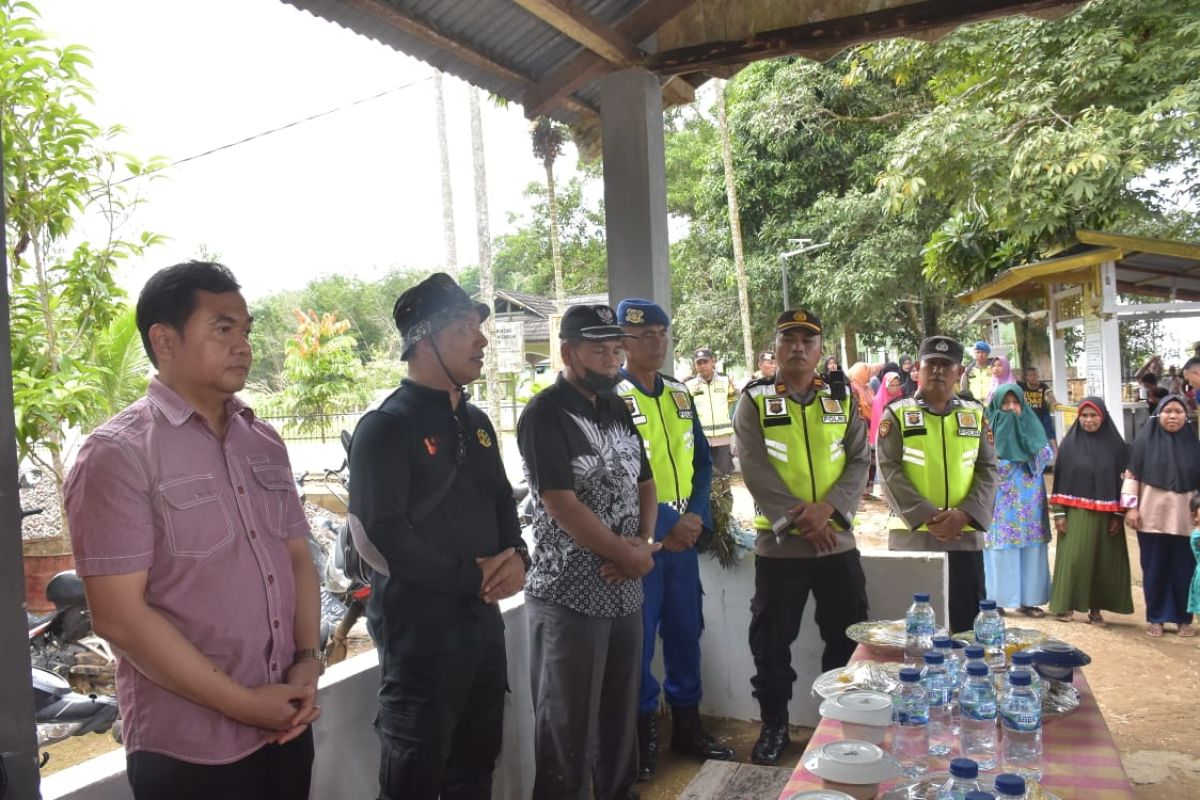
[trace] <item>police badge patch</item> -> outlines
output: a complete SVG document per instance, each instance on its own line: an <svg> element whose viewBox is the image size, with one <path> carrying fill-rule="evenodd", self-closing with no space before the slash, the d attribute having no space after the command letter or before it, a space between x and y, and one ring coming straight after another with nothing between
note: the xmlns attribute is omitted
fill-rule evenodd
<svg viewBox="0 0 1200 800"><path fill-rule="evenodd" d="M683 391L672 391L671 396L677 408L678 416L682 419L692 419L693 417L690 400L688 393Z"/></svg>
<svg viewBox="0 0 1200 800"><path fill-rule="evenodd" d="M970 412L965 412L959 411L957 415L958 424L960 428L977 428L978 426L976 418L974 414Z"/></svg>
<svg viewBox="0 0 1200 800"><path fill-rule="evenodd" d="M642 309L636 308L630 308L625 311L626 321L629 323L635 325L641 325L644 321L644 313Z"/></svg>
<svg viewBox="0 0 1200 800"><path fill-rule="evenodd" d="M831 397L822 397L821 400L823 410L825 414L841 414L843 411L841 404L835 399Z"/></svg>
<svg viewBox="0 0 1200 800"><path fill-rule="evenodd" d="M906 409L904 412L904 425L907 427L920 427L924 425L924 412L919 409Z"/></svg>
<svg viewBox="0 0 1200 800"><path fill-rule="evenodd" d="M787 411L785 401L783 397L768 397L765 403L765 412L766 416L787 416Z"/></svg>
<svg viewBox="0 0 1200 800"><path fill-rule="evenodd" d="M630 414L632 421L635 425L640 425L646 422L646 417L641 414L634 398L630 396L623 396L622 398Z"/></svg>

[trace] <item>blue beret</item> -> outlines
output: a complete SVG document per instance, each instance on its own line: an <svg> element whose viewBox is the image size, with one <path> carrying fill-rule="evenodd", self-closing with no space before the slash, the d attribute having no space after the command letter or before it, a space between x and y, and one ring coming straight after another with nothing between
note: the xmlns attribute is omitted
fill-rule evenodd
<svg viewBox="0 0 1200 800"><path fill-rule="evenodd" d="M669 328L670 318L661 306L652 301L638 298L629 298L621 301L617 307L617 324L623 326L661 325Z"/></svg>
<svg viewBox="0 0 1200 800"><path fill-rule="evenodd" d="M974 349L979 350L987 354L990 354L990 345L985 341L981 340L974 343Z"/></svg>

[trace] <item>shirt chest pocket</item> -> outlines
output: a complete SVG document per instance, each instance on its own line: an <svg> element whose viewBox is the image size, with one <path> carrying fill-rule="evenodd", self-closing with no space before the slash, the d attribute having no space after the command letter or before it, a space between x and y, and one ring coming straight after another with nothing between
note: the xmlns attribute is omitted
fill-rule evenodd
<svg viewBox="0 0 1200 800"><path fill-rule="evenodd" d="M212 475L197 475L168 480L159 484L159 493L166 534L172 553L177 556L201 558L210 556L233 539L233 528L230 514L217 482Z"/></svg>
<svg viewBox="0 0 1200 800"><path fill-rule="evenodd" d="M267 530L278 536L283 536L284 503L291 501L291 493L294 487L293 477L286 466L268 465L252 466L258 496L254 505L261 510L261 517Z"/></svg>

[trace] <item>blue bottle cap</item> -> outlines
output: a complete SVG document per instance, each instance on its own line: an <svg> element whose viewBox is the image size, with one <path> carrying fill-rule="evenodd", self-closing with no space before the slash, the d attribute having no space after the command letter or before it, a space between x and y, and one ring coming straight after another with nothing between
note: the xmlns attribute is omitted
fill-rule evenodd
<svg viewBox="0 0 1200 800"><path fill-rule="evenodd" d="M944 656L942 653L934 651L928 651L923 654L923 660L926 665L937 665L944 664Z"/></svg>
<svg viewBox="0 0 1200 800"><path fill-rule="evenodd" d="M951 637L946 636L941 636L933 638L932 643L935 648L942 649L951 649L953 646Z"/></svg>
<svg viewBox="0 0 1200 800"><path fill-rule="evenodd" d="M1011 661L1013 665L1024 666L1029 666L1033 664L1033 657L1031 653L1027 651L1017 651L1012 654Z"/></svg>
<svg viewBox="0 0 1200 800"><path fill-rule="evenodd" d="M1031 685L1031 676L1029 672L1023 671L1016 672L1010 672L1009 677L1009 681L1010 685L1027 687Z"/></svg>
<svg viewBox="0 0 1200 800"><path fill-rule="evenodd" d="M970 676L987 676L990 671L988 665L984 663L972 663L967 665L967 674Z"/></svg>
<svg viewBox="0 0 1200 800"><path fill-rule="evenodd" d="M915 602L929 602L930 598L930 594L926 592L918 592L913 594L913 598Z"/></svg>
<svg viewBox="0 0 1200 800"><path fill-rule="evenodd" d="M950 763L950 772L953 776L966 779L975 779L978 775L978 765L974 760L962 757L953 759Z"/></svg>
<svg viewBox="0 0 1200 800"><path fill-rule="evenodd" d="M914 667L905 667L900 670L898 675L900 682L911 683L915 683L920 681L921 675L920 670Z"/></svg>
<svg viewBox="0 0 1200 800"><path fill-rule="evenodd" d="M967 659L983 659L985 652L983 645L973 644L967 646L965 649L965 655Z"/></svg>
<svg viewBox="0 0 1200 800"><path fill-rule="evenodd" d="M1004 773L998 775L995 780L995 787L998 792L1003 792L1010 795L1024 795L1026 788L1026 784L1025 780L1022 776L1011 773Z"/></svg>
<svg viewBox="0 0 1200 800"><path fill-rule="evenodd" d="M997 606L995 600L988 599L984 599L979 602L979 609L982 611L988 611L995 610Z"/></svg>

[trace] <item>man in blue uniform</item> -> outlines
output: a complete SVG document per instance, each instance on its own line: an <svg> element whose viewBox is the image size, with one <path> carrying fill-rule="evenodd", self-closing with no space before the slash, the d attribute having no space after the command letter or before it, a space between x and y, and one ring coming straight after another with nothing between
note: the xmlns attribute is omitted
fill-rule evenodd
<svg viewBox="0 0 1200 800"><path fill-rule="evenodd" d="M698 712L701 695L700 638L702 627L701 593L696 542L703 528L712 528L709 504L712 464L708 442L686 385L660 372L668 351L669 316L658 304L641 298L620 301L616 316L626 335L626 362L618 389L643 440L655 482L659 509L654 539L662 543L662 550L655 554L655 568L642 579L644 593L642 670L638 725L640 780L649 780L656 768L658 744L656 717L661 687L650 669L657 637L662 637L665 678L661 686L672 711L672 750L700 759L732 759L733 749L720 745L703 730Z"/></svg>

